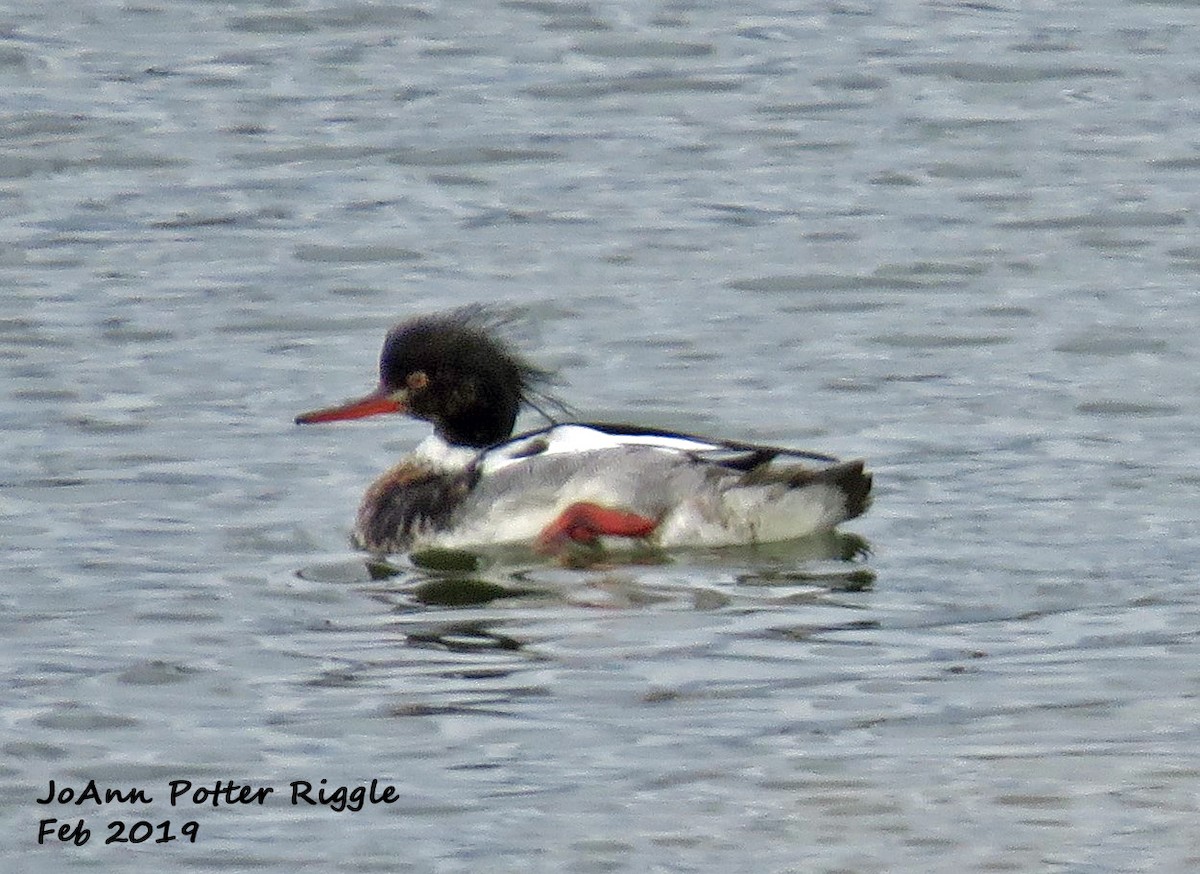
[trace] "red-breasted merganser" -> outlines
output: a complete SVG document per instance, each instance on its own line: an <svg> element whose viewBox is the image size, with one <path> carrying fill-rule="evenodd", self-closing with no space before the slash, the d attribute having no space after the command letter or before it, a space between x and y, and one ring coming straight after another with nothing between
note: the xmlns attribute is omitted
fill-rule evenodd
<svg viewBox="0 0 1200 874"><path fill-rule="evenodd" d="M468 309L406 321L389 331L381 354L379 388L361 399L297 416L298 425L350 419L401 412L432 423L435 433L369 487L358 512L353 538L358 547L380 554L429 547L453 548L523 542L552 553L572 542L594 543L602 538L638 540L661 547L734 545L792 539L827 530L866 511L872 481L861 460L843 462L821 454L650 429L597 423L563 423L511 436L522 403L537 409L549 373L530 364L498 336L484 309Z"/></svg>

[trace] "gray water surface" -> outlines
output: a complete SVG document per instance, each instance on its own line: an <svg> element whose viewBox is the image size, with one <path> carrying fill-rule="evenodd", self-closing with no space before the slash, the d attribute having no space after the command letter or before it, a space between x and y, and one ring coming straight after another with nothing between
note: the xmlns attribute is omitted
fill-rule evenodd
<svg viewBox="0 0 1200 874"><path fill-rule="evenodd" d="M1200 7L1193 3L885 4L149 2L11 3L0 8L0 573L0 857L5 871L334 871L1185 872L1200 869L1200 531L1198 526L1200 267ZM370 389L382 334L395 320L476 301L518 310L517 342L561 376L560 395L583 415L866 457L876 475L876 505L839 538L570 568L523 554L489 553L462 567L405 555L380 568L346 545L354 508L369 479L427 433L422 423L396 420L297 430L295 413ZM288 802L290 782L394 786L398 799L352 812ZM168 805L170 780L274 787L263 805ZM50 782L144 790L152 802L38 805ZM104 844L111 821L198 824L194 842ZM45 818L91 825L86 845L36 840Z"/></svg>

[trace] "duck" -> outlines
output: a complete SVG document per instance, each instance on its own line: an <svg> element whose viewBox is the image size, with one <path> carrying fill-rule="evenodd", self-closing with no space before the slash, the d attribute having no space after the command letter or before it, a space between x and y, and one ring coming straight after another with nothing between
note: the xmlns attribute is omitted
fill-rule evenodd
<svg viewBox="0 0 1200 874"><path fill-rule="evenodd" d="M364 397L297 415L296 424L311 425L399 413L430 423L434 432L368 487L359 507L351 539L356 547L379 555L433 548L462 549L518 544L552 555L582 544L594 546L717 547L785 541L825 532L864 513L870 504L872 479L862 460L843 461L825 454L727 439L714 439L657 428L584 421L558 421L544 409L548 404L569 412L547 389L554 374L533 364L502 335L502 321L479 306L404 320L387 333L380 356L378 386ZM519 412L527 406L548 420L544 427L513 435Z"/></svg>

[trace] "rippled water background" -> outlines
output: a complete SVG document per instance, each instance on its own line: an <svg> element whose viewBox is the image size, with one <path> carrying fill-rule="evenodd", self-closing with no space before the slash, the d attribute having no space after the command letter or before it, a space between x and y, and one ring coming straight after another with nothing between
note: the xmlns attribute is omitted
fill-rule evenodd
<svg viewBox="0 0 1200 874"><path fill-rule="evenodd" d="M5 870L341 871L1192 871L1200 867L1200 549L1197 534L1200 128L1200 10L1196 3L652 3L101 2L4 4L0 21L0 456L0 751L0 848ZM675 556L668 563L574 570L520 556L489 556L476 571L432 570L402 559L387 577L345 545L352 511L368 479L426 431L400 420L297 430L294 413L370 388L381 335L395 319L475 300L525 309L520 341L563 374L562 394L584 414L866 456L876 472L877 504L842 540ZM289 780L395 784L403 801L351 814L286 804ZM169 808L168 780L235 780L278 788L264 807ZM199 821L197 843L103 846L107 820ZM154 795L149 805L38 806L49 779L77 787L89 779ZM87 846L37 846L38 820L84 817L96 832Z"/></svg>

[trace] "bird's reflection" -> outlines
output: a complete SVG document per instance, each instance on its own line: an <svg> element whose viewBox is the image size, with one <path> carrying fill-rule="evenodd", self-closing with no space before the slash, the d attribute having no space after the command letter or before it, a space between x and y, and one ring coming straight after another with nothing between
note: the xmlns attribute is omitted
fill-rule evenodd
<svg viewBox="0 0 1200 874"><path fill-rule="evenodd" d="M876 579L867 564L871 545L858 534L835 531L794 541L720 549L630 553L583 549L566 560L551 561L518 548L473 551L438 549L387 557L376 556L299 571L305 579L356 584L372 599L384 604L397 617L393 627L411 645L454 653L515 652L523 649L522 634L499 630L525 622L551 621L582 609L666 609L721 610L733 603L749 602L763 609L803 603L823 603L837 607L836 596L870 590Z"/></svg>

